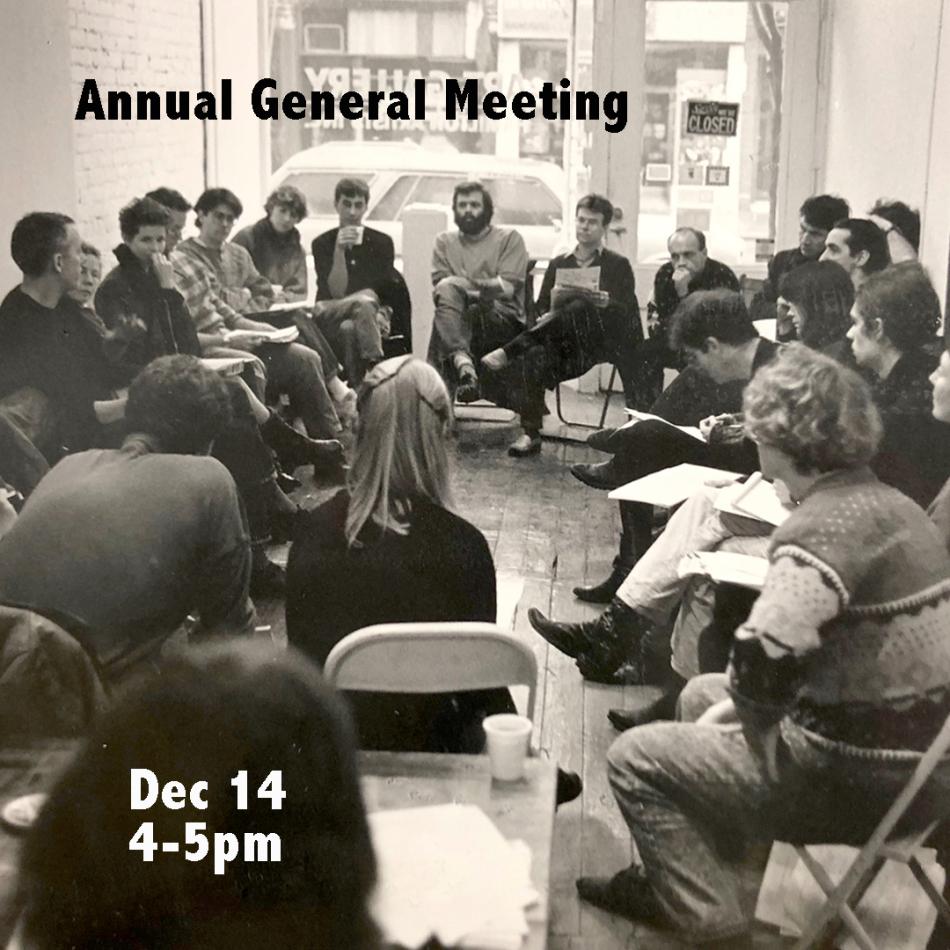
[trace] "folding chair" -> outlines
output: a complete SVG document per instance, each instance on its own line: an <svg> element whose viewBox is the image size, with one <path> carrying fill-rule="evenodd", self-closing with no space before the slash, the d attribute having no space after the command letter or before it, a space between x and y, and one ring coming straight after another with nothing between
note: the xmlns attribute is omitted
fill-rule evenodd
<svg viewBox="0 0 950 950"><path fill-rule="evenodd" d="M596 430L603 429L610 403L617 374L617 369L614 364L611 369L611 374L606 389L599 422L597 425L581 422L566 420L562 412L560 382L555 388L555 397L556 413L562 424L574 427Z"/></svg>
<svg viewBox="0 0 950 950"><path fill-rule="evenodd" d="M918 764L913 774L837 886L831 880L823 867L810 853L806 845L794 845L797 854L827 897L827 901L811 922L796 945L796 950L824 947L843 923L863 950L878 950L876 946L856 916L854 910L887 859L907 865L944 920L950 925L950 907L935 887L920 864L917 854L940 822L934 822L924 829L909 835L893 836L896 826L950 748L950 716L939 733Z"/></svg>
<svg viewBox="0 0 950 950"><path fill-rule="evenodd" d="M467 622L441 623L405 623L373 625L351 633L335 645L325 662L324 673L328 681L340 690L406 693L429 693L458 692L518 685L528 685L527 717L533 719L537 678L536 658L528 646L493 624Z"/></svg>

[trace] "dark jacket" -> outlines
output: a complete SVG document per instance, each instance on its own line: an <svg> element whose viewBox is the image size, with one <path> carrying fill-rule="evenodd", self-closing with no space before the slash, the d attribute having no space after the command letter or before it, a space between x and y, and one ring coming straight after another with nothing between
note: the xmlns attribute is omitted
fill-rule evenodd
<svg viewBox="0 0 950 950"><path fill-rule="evenodd" d="M880 412L884 430L880 448L871 466L880 480L900 490L924 507L930 504L950 475L950 424L936 420L932 413L932 386L929 379L939 359L926 351L921 350L903 354L886 378L876 380L872 385L874 400Z"/></svg>
<svg viewBox="0 0 950 950"><path fill-rule="evenodd" d="M642 338L642 329L636 292L635 279L629 260L625 256L604 247L587 266L600 268L599 290L606 292L610 299L610 306L622 314L629 323L638 338ZM539 315L546 314L551 308L551 294L556 284L557 270L567 268L575 268L579 266L572 251L553 258L546 269L537 301L536 311Z"/></svg>
<svg viewBox="0 0 950 950"><path fill-rule="evenodd" d="M654 300L660 325L667 335L671 319L681 300L676 290L673 280L674 264L670 261L659 267L654 282ZM709 257L702 272L691 280L688 286L688 293L704 290L726 289L736 291L740 289L739 282L734 272L726 265Z"/></svg>
<svg viewBox="0 0 950 950"><path fill-rule="evenodd" d="M779 295L779 286L784 275L806 263L813 262L815 258L807 258L797 247L780 251L771 257L768 263L768 273L762 287L756 294L750 306L750 314L753 320L776 318L776 302Z"/></svg>
<svg viewBox="0 0 950 950"><path fill-rule="evenodd" d="M143 266L126 245L120 244L114 252L119 263L104 279L95 296L96 310L111 332L105 347L109 360L122 372L126 385L153 359L166 355L183 354L199 356L201 351L194 323L187 310L182 296L177 290L162 288L152 270Z"/></svg>
<svg viewBox="0 0 950 950"><path fill-rule="evenodd" d="M346 251L347 279L346 296L366 288L380 292L380 286L390 280L394 264L394 247L392 239L384 233L369 227L364 227L362 242ZM333 300L329 287L329 276L332 268L334 251L339 230L338 226L322 234L312 241L312 251L317 282L316 300Z"/></svg>
<svg viewBox="0 0 950 950"><path fill-rule="evenodd" d="M258 271L272 284L279 285L289 297L302 299L307 297L307 276L306 259L299 231L296 227L284 234L278 233L271 224L269 218L265 217L244 228L234 236L233 242L245 248L250 254Z"/></svg>
<svg viewBox="0 0 950 950"><path fill-rule="evenodd" d="M496 622L495 574L491 554L484 537L471 523L428 501L416 502L408 534L384 531L372 523L363 528L358 545L348 546L344 532L350 497L343 491L307 514L291 548L287 570L286 618L288 642L322 665L335 644L352 631L380 622L469 621ZM362 747L422 751L477 752L483 741L479 721L487 711L508 711L511 698L504 689L451 695L413 696L362 693L351 695Z"/></svg>
<svg viewBox="0 0 950 950"><path fill-rule="evenodd" d="M34 388L45 394L53 406L57 419L58 436L65 447L75 451L95 444L100 432L92 404L97 400L110 398L114 387L119 383L104 354L101 336L84 316L78 304L64 295L54 309L43 306L24 293L19 286L9 292L0 306L0 397L25 387Z"/></svg>

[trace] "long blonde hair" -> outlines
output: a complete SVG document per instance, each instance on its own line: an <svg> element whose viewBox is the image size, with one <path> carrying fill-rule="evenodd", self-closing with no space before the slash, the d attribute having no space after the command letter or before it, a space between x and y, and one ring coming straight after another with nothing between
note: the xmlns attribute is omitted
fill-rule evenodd
<svg viewBox="0 0 950 950"><path fill-rule="evenodd" d="M422 498L444 507L451 504L446 446L446 435L451 413L449 398L444 382L432 366L410 355L383 360L365 376L360 394L360 414L355 456L350 475L350 500L345 530L348 545L353 546L367 521L373 520L383 528L403 533L407 532L414 502Z"/></svg>

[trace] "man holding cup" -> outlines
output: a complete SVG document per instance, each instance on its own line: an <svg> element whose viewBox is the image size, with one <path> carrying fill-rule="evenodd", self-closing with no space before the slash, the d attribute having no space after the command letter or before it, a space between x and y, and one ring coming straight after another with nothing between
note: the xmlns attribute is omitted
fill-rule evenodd
<svg viewBox="0 0 950 950"><path fill-rule="evenodd" d="M390 334L391 309L380 304L379 289L390 281L394 265L394 247L392 239L383 232L361 225L369 200L369 188L364 180L344 177L335 185L334 202L340 226L320 234L311 244L317 283L314 319L342 362L351 388L358 386L367 370L383 358L382 339Z"/></svg>

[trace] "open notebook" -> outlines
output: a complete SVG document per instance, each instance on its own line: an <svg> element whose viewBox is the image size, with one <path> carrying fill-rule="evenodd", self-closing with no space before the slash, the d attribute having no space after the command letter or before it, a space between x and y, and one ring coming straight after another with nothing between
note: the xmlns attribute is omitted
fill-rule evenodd
<svg viewBox="0 0 950 950"><path fill-rule="evenodd" d="M683 463L637 479L611 491L607 497L613 500L637 502L665 507L672 507L679 504L710 482L732 482L741 477L739 473L688 463Z"/></svg>
<svg viewBox="0 0 950 950"><path fill-rule="evenodd" d="M775 526L782 524L794 510L793 506L784 504L773 484L763 478L762 474L756 472L743 484L738 484L724 488L716 498L715 507L718 511L754 519Z"/></svg>
<svg viewBox="0 0 950 950"><path fill-rule="evenodd" d="M723 551L692 552L682 558L678 566L678 573L680 577L695 575L705 576L719 583L730 583L761 591L770 564L766 558Z"/></svg>

